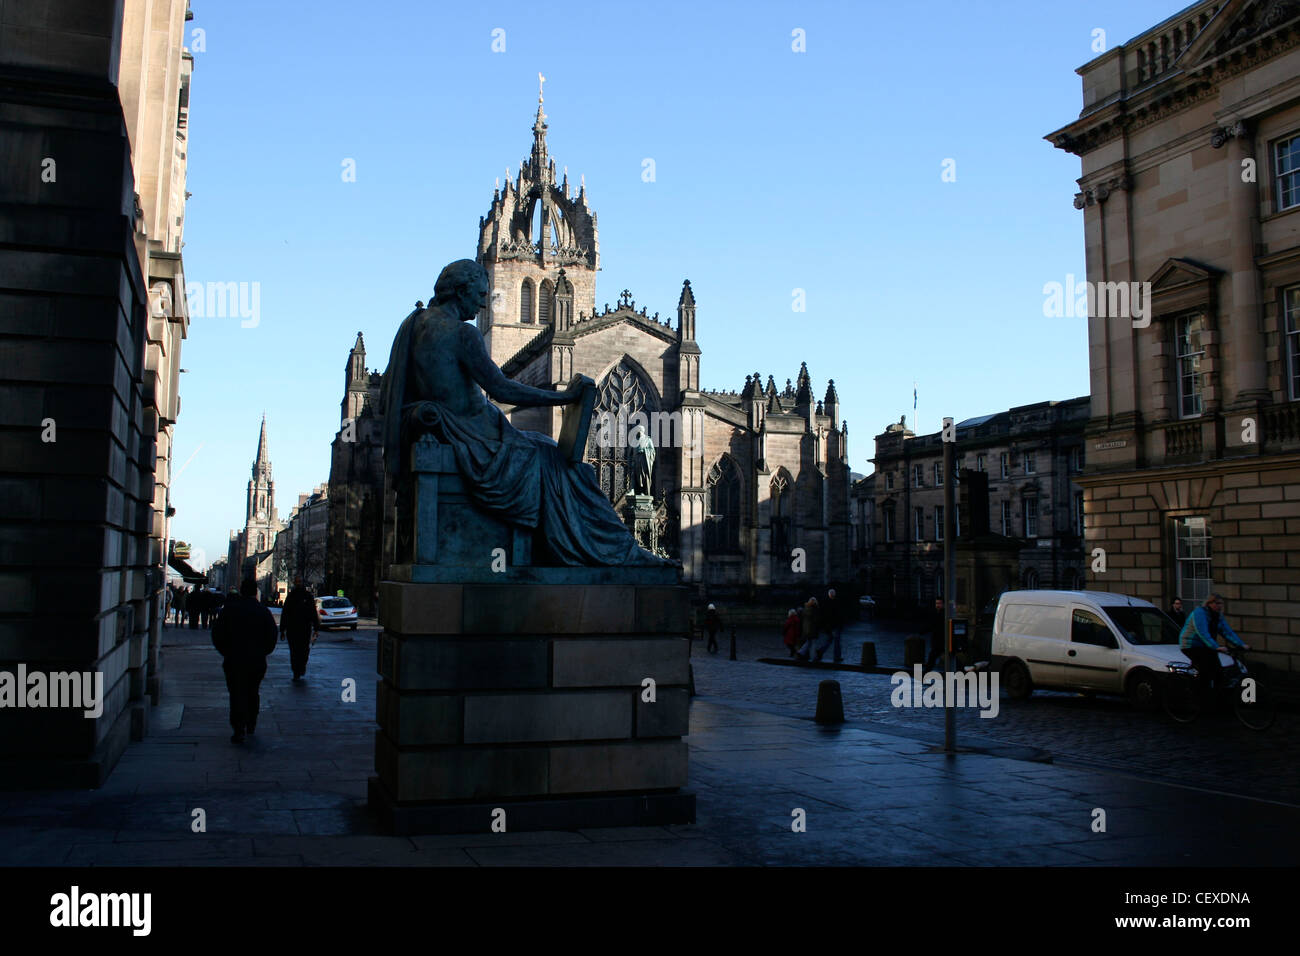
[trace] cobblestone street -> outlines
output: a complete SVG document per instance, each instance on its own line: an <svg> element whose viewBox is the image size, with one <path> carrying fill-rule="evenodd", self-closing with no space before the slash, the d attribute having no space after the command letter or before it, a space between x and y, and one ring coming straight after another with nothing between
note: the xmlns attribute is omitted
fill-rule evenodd
<svg viewBox="0 0 1300 956"><path fill-rule="evenodd" d="M1280 711L1275 726L1263 733L1248 731L1230 715L1210 716L1189 725L1176 725L1161 713L1140 713L1122 699L1036 691L1026 703L1010 701L1003 694L996 718L981 718L973 708L957 713L958 745L1011 745L1048 751L1056 764L1092 767L1135 776L1293 804L1300 804L1300 715ZM788 656L778 637L746 632L737 635L737 662L729 661L725 635L717 655L708 655L701 640L693 643L692 656L697 692L703 698L765 709L790 716L811 717L815 710L818 683L828 678L840 681L846 719L864 726L942 743L944 718L942 709L896 708L890 704L891 681L889 675L760 664L758 658ZM844 662L857 664L864 640L875 640L880 666L902 665L905 630L864 621L845 629Z"/></svg>

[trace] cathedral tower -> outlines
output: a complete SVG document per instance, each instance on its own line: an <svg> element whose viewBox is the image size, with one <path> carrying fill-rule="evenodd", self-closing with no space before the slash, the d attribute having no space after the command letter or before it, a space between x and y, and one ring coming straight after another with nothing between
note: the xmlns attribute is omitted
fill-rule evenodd
<svg viewBox="0 0 1300 956"><path fill-rule="evenodd" d="M346 373L345 395L341 404L341 420L358 419L364 406L369 389L369 375L366 370L365 349L362 333L359 331L354 345L349 354Z"/></svg>
<svg viewBox="0 0 1300 956"><path fill-rule="evenodd" d="M546 139L547 126L539 87L539 102L533 130L534 137L530 157L523 162L513 184L508 175L503 188L496 188L488 216L481 217L477 258L489 275L489 300L478 319L492 361L501 366L556 318L556 285L571 293L570 322L595 312L595 281L598 268L597 218L587 205L584 183L572 197L566 171L557 185L554 159L550 159Z"/></svg>

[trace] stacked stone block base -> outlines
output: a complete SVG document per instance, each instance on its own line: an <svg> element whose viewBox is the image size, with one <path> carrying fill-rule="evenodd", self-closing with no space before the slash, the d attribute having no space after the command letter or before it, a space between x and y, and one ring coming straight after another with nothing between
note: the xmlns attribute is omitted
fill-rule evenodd
<svg viewBox="0 0 1300 956"><path fill-rule="evenodd" d="M675 584L675 570L648 569L640 585L595 583L598 573L568 568L557 583L451 584L387 581L381 588L376 776L370 782L370 804L395 832L492 832L494 820L509 831L694 822L694 796L680 791L687 783L688 682L688 589Z"/></svg>

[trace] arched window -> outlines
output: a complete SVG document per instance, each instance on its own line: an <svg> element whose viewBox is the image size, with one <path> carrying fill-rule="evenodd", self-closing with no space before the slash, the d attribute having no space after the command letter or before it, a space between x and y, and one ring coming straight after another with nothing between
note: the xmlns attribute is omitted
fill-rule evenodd
<svg viewBox="0 0 1300 956"><path fill-rule="evenodd" d="M1023 578L1023 585L1025 589L1038 589L1039 585L1039 576L1037 571L1033 568L1029 568L1024 571Z"/></svg>
<svg viewBox="0 0 1300 956"><path fill-rule="evenodd" d="M553 286L550 280L548 279L542 281L540 288L540 292L538 304L538 318L539 324L549 324L551 320L551 306L553 299Z"/></svg>
<svg viewBox="0 0 1300 956"><path fill-rule="evenodd" d="M790 508L788 500L789 494L789 483L783 474L779 473L773 477L770 485L771 533L771 553L783 561L788 556L790 549L789 533L790 523L789 514Z"/></svg>
<svg viewBox="0 0 1300 956"><path fill-rule="evenodd" d="M648 416L654 412L652 394L636 370L624 361L620 361L599 384L591 421L586 458L592 464L603 492L612 503L616 503L630 488L632 477L632 448L629 434L641 420L632 423L632 417L640 411ZM659 460L654 467L657 475L664 466Z"/></svg>
<svg viewBox="0 0 1300 956"><path fill-rule="evenodd" d="M531 279L525 278L521 284L520 297L520 310L519 321L522 323L533 323L533 285Z"/></svg>
<svg viewBox="0 0 1300 956"><path fill-rule="evenodd" d="M944 595L944 572L942 568L935 572L934 581L935 596L941 599Z"/></svg>
<svg viewBox="0 0 1300 956"><path fill-rule="evenodd" d="M725 455L711 469L707 480L708 492L708 510L705 523L705 550L714 553L740 552L741 475L732 458Z"/></svg>

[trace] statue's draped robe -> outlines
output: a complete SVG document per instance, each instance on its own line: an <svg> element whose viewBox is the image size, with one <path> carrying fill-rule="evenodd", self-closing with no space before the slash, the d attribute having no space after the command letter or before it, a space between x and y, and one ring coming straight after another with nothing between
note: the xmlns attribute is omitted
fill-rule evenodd
<svg viewBox="0 0 1300 956"><path fill-rule="evenodd" d="M388 462L398 462L404 431L408 440L427 431L451 447L469 494L478 504L509 523L537 530L555 562L568 565L595 566L663 565L668 562L641 548L601 491L592 468L585 463L570 463L550 437L514 428L499 409L480 395L483 404L474 415L455 415L436 401L401 401L399 413L397 397L405 398L410 356L410 330L416 313L411 313L398 332L382 388L381 406L385 411L385 455Z"/></svg>

